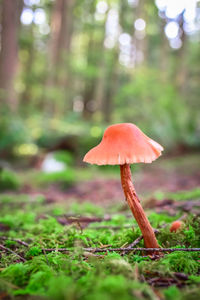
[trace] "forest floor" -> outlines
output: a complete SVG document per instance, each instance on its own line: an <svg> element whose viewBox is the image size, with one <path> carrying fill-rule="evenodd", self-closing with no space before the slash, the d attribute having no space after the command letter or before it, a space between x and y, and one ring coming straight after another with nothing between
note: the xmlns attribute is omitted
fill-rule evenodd
<svg viewBox="0 0 200 300"><path fill-rule="evenodd" d="M33 195L42 194L50 202L64 203L74 201L82 203L83 202L88 201L104 207L114 204L121 203L124 197L120 181L120 171L119 166L116 166L109 168L102 166L98 167L90 168L92 169L83 168L76 170L76 176L78 179L76 183L69 187L61 189L59 185L53 184L41 189L30 184L31 179L25 175L28 179L26 185L21 189L20 193L28 193ZM184 156L162 159L162 158L151 164L139 164L132 165L132 174L134 185L138 194L141 195L144 201L154 197L162 197L164 194L184 190L192 189L196 187L200 187L200 154L184 155Z"/></svg>
<svg viewBox="0 0 200 300"><path fill-rule="evenodd" d="M200 174L199 170L200 158L196 155L168 159L133 170L133 176L136 188L143 201L143 206L154 229L160 246L164 248L183 249L178 251L171 252L167 250L160 253L149 253L144 250L135 250L144 246L140 231L125 202L120 183L119 172L117 168L112 171L105 169L77 170L78 182L69 188L62 188L58 185L52 184L44 188L35 186L28 175L24 185L16 192L5 192L0 195L0 299L6 300L11 299L98 300L104 299L141 300L145 299L154 300L179 300L200 299L200 251L190 251L194 248L200 248ZM181 219L183 226L176 232L170 232L170 226L176 219Z"/></svg>

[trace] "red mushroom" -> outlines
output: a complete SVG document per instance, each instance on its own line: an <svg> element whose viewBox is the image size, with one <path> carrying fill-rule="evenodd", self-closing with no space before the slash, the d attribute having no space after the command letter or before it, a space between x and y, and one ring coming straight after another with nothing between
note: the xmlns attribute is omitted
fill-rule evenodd
<svg viewBox="0 0 200 300"><path fill-rule="evenodd" d="M177 230L181 229L182 226L183 228L183 222L182 222L178 220L176 221L175 221L171 224L170 228L170 232L177 232Z"/></svg>
<svg viewBox="0 0 200 300"><path fill-rule="evenodd" d="M120 165L121 177L121 181L125 196L131 210L139 226L143 236L145 245L148 248L158 248L159 246L152 228L145 214L135 190L131 178L130 164L143 162L144 163L150 163L161 155L163 147L145 135L136 125L129 123L124 123L120 124L116 124L108 127L105 131L101 143L90 150L84 157L83 161L91 164L104 165Z"/></svg>

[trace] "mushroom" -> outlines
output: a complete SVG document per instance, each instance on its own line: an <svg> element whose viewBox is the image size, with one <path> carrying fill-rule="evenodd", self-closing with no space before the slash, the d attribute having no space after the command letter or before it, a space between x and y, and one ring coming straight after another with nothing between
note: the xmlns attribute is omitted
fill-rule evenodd
<svg viewBox="0 0 200 300"><path fill-rule="evenodd" d="M122 123L109 126L105 131L101 143L90 150L84 157L83 161L91 164L104 165L120 165L121 178L121 182L127 202L139 226L143 236L145 246L148 248L158 248L159 246L155 236L154 231L149 222L142 207L132 182L131 175L130 164L143 162L144 163L150 163L159 157L163 148L162 146L144 134L136 125L129 123Z"/></svg>
<svg viewBox="0 0 200 300"><path fill-rule="evenodd" d="M170 228L170 232L176 232L182 228L183 226L183 222L182 222L178 220L176 221L175 221L171 224Z"/></svg>

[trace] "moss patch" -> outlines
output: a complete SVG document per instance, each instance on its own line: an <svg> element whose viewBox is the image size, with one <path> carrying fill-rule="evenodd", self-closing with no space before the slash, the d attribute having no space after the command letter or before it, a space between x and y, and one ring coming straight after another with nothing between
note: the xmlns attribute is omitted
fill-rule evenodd
<svg viewBox="0 0 200 300"><path fill-rule="evenodd" d="M0 223L3 228L0 232L0 243L15 253L1 250L0 271L0 291L17 299L26 294L26 298L33 297L44 299L79 299L83 300L102 299L142 299L156 300L159 293L165 299L198 299L200 283L200 261L198 252L177 252L166 254L158 260L152 260L151 257L139 252L122 255L118 253L103 253L95 254L84 252L82 247L122 247L130 243L140 236L140 231L134 219L129 216L129 212L120 212L117 208L111 207L106 210L88 203L80 205L74 204L70 206L50 204L46 205L46 200L42 196L32 197L25 195L2 195L0 199L1 206L0 217ZM180 216L180 212L175 216L169 216L165 213L150 213L149 218L153 227L161 229L157 235L159 244L163 247L200 247L199 237L200 233L200 217L189 215L185 218L183 230L173 234L169 230L170 224ZM82 223L78 221L82 216L99 221L89 223ZM58 253L59 248L74 248L70 253ZM44 252L42 248L54 248L53 252ZM161 287L160 277L165 284L167 278L169 284ZM177 273L182 275L184 279L177 279ZM25 258L26 262L21 262L19 256ZM143 247L143 240L137 246ZM64 214L73 216L67 219ZM19 240L26 242L22 245ZM64 219L67 223L59 221Z"/></svg>

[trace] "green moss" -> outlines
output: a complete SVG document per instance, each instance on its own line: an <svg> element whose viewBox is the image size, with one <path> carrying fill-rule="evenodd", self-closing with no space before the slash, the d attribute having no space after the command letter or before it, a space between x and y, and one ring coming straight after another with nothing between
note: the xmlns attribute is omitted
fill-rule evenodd
<svg viewBox="0 0 200 300"><path fill-rule="evenodd" d="M0 167L0 191L13 190L17 190L20 186L20 182L18 177L13 171L6 169L1 169Z"/></svg>
<svg viewBox="0 0 200 300"><path fill-rule="evenodd" d="M87 214L95 216L99 216L99 217L103 216L104 211L103 208L95 205L90 202L88 202L80 203L74 202L70 205L69 210L70 212L78 215Z"/></svg>
<svg viewBox="0 0 200 300"><path fill-rule="evenodd" d="M148 216L148 218L151 224L154 228L157 228L163 225L163 224L170 223L177 219L179 217L178 215L174 216L169 216L168 214L164 213L162 213L158 214L154 212L152 213Z"/></svg>
<svg viewBox="0 0 200 300"><path fill-rule="evenodd" d="M154 197L159 200L162 200L166 198L171 199L175 201L184 201L192 199L198 199L200 196L200 188L198 187L191 190L180 191L176 192L170 193L169 192L165 193L161 191L157 191L154 193Z"/></svg>
<svg viewBox="0 0 200 300"><path fill-rule="evenodd" d="M164 291L164 294L166 298L166 300L174 300L174 299L178 300L182 300L182 296L180 291L176 286L172 286L168 288Z"/></svg>
<svg viewBox="0 0 200 300"><path fill-rule="evenodd" d="M50 173L38 172L33 179L37 185L42 186L47 186L51 184L59 184L61 187L66 188L66 186L69 186L73 184L75 180L75 173L72 169L68 167L67 170L55 172Z"/></svg>
<svg viewBox="0 0 200 300"><path fill-rule="evenodd" d="M198 286L192 286L192 287L184 289L184 291L182 291L182 299L180 300L184 299L182 300L195 300L200 299L200 287Z"/></svg>
<svg viewBox="0 0 200 300"><path fill-rule="evenodd" d="M189 282L194 283L199 283L200 285L200 276L192 275L190 276L189 277Z"/></svg>
<svg viewBox="0 0 200 300"><path fill-rule="evenodd" d="M73 153L71 153L68 151L64 150L64 151L61 150L59 151L54 152L54 156L56 160L64 163L68 166L69 165L73 165L74 163L74 158L72 154Z"/></svg>
<svg viewBox="0 0 200 300"><path fill-rule="evenodd" d="M188 274L197 274L198 271L200 267L200 262L198 261L199 255L198 253L182 252L177 251L166 255L158 261L150 262L141 262L139 265L141 271L148 274L148 273L157 274L157 273L164 276L172 274L172 272L182 272Z"/></svg>
<svg viewBox="0 0 200 300"><path fill-rule="evenodd" d="M37 256L42 253L42 249L38 248L40 247L34 246L30 248L26 253L26 258L30 258L34 256Z"/></svg>
<svg viewBox="0 0 200 300"><path fill-rule="evenodd" d="M10 282L14 285L18 287L22 287L23 286L28 282L28 278L29 274L28 275L29 269L28 265L22 263L19 263L11 265L4 270L1 275L1 279L3 279Z"/></svg>
<svg viewBox="0 0 200 300"><path fill-rule="evenodd" d="M149 285L141 280L162 276L173 278L175 272L181 272L187 274L190 278L185 282L186 287L183 291L176 287L170 287L161 291L164 300L179 299L183 300L190 299L189 290L193 298L198 296L200 262L198 253L177 252L166 254L158 260L153 261L147 256L142 256L142 252L128 253L122 256L118 253L105 253L101 255L84 252L81 247L99 247L103 245L109 247L121 247L130 243L142 234L133 218L127 218L126 213L118 211L116 207L104 209L89 203L69 205L65 204L47 205L43 197L30 197L26 195L1 195L0 224L8 227L5 232L0 231L0 242L28 260L24 263L19 262L19 257L8 252L1 252L0 271L0 289L15 298L33 296L37 299L68 299L85 300L100 299L113 300L117 299L128 300L156 300L157 296ZM199 247L200 223L200 218L196 216L189 216L184 221L184 226L182 230L176 233L171 233L169 229L171 222L179 217L163 214L150 213L149 218L153 226L158 228L164 224L168 224L166 228L161 228L157 236L159 244L163 247ZM68 225L59 224L59 217L64 218L64 213L102 218L101 222L93 223L85 227L76 222ZM74 248L70 253L59 253L58 248ZM29 247L20 244L11 238L20 239L28 243ZM53 252L43 252L41 248L55 248ZM102 220L107 213L110 218L107 222ZM143 246L143 240L137 246ZM1 235L8 238L1 240ZM131 226L125 229L125 225Z"/></svg>
<svg viewBox="0 0 200 300"><path fill-rule="evenodd" d="M12 214L8 214L4 216L0 217L0 222L8 226L12 229L18 230L24 228L24 229L29 228L30 224L34 224L36 215L32 212L29 212L29 213L19 210L21 211L17 211L14 215Z"/></svg>
<svg viewBox="0 0 200 300"><path fill-rule="evenodd" d="M174 193L168 193L168 197L174 199L176 201L186 200L199 198L200 196L200 188L195 188L195 189L187 191L181 191Z"/></svg>
<svg viewBox="0 0 200 300"><path fill-rule="evenodd" d="M67 257L66 255L53 253L46 255L46 259L49 265L45 264L45 260L44 256L34 258L32 262L27 263L29 270L29 279L25 289L21 289L13 293L16 294L33 294L48 295L50 299L99 299L103 296L103 299L115 299L116 297L120 297L120 299L137 299L137 295L141 293L141 299L154 299L151 289L146 285L133 280L133 278L127 277L134 271L130 265L119 257L114 259L118 264L114 264L113 254L102 263L98 261L94 260L90 263L87 263L80 259L78 260L74 257ZM38 271L38 265L40 266Z"/></svg>

